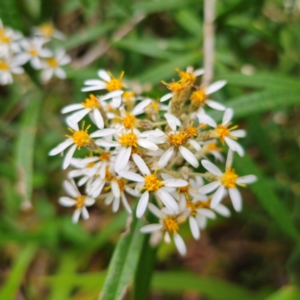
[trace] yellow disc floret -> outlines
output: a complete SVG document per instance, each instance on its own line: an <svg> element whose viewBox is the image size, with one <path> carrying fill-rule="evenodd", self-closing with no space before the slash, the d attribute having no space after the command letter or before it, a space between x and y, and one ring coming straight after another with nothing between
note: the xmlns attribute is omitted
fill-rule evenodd
<svg viewBox="0 0 300 300"><path fill-rule="evenodd" d="M197 90L192 93L190 99L193 105L194 104L196 106L200 106L204 104L206 99L206 94L204 88Z"/></svg>
<svg viewBox="0 0 300 300"><path fill-rule="evenodd" d="M179 229L178 221L177 221L175 217L170 216L168 217L163 220L164 228L167 232L173 233L177 233Z"/></svg>
<svg viewBox="0 0 300 300"><path fill-rule="evenodd" d="M122 146L129 147L137 147L137 137L133 132L131 133L126 133L128 134L122 133L122 135L120 137L119 142Z"/></svg>
<svg viewBox="0 0 300 300"><path fill-rule="evenodd" d="M179 193L185 194L188 193L189 189L190 189L190 185L189 184L187 185L182 187L178 187L177 190L178 194Z"/></svg>
<svg viewBox="0 0 300 300"><path fill-rule="evenodd" d="M157 178L156 174L145 175L145 184L143 188L144 189L150 192L155 191L156 191L165 185L164 184L164 183Z"/></svg>
<svg viewBox="0 0 300 300"><path fill-rule="evenodd" d="M92 94L90 94L88 99L87 97L83 103L82 101L82 105L86 108L98 108L100 106L99 103L99 102L96 97Z"/></svg>
<svg viewBox="0 0 300 300"><path fill-rule="evenodd" d="M105 83L107 83L106 89L110 92L118 90L121 90L123 86L122 79L124 75L124 72L122 72L119 77L120 78L116 78L111 74L110 73L111 79L111 80Z"/></svg>
<svg viewBox="0 0 300 300"><path fill-rule="evenodd" d="M0 59L0 70L3 71L8 71L9 70L9 66L6 61Z"/></svg>
<svg viewBox="0 0 300 300"><path fill-rule="evenodd" d="M85 196L81 196L76 199L77 203L76 204L76 208L80 208L84 207L85 198L87 198Z"/></svg>
<svg viewBox="0 0 300 300"><path fill-rule="evenodd" d="M135 116L128 113L126 113L126 115L123 119L123 124L126 129L133 129L134 127L135 120Z"/></svg>
<svg viewBox="0 0 300 300"><path fill-rule="evenodd" d="M41 32L44 36L49 37L53 35L54 31L54 29L52 25L50 24L43 24L39 27Z"/></svg>
<svg viewBox="0 0 300 300"><path fill-rule="evenodd" d="M196 216L197 212L196 210L197 208L196 204L190 201L187 201L186 204L186 208L190 210L190 215L195 216Z"/></svg>
<svg viewBox="0 0 300 300"><path fill-rule="evenodd" d="M198 127L193 127L193 122L191 125L184 130L185 135L186 133L187 138L192 138L197 136L198 135L197 130L198 132Z"/></svg>
<svg viewBox="0 0 300 300"><path fill-rule="evenodd" d="M181 81L179 81L175 82L167 83L163 82L172 93L178 93L186 89L187 89L187 85L186 83Z"/></svg>
<svg viewBox="0 0 300 300"><path fill-rule="evenodd" d="M118 179L115 181L117 181L121 194L124 190L125 188L125 183L122 179Z"/></svg>
<svg viewBox="0 0 300 300"><path fill-rule="evenodd" d="M235 188L236 186L236 181L238 177L238 176L234 171L233 169L229 168L225 171L225 172L222 178L221 179L222 184L227 188Z"/></svg>
<svg viewBox="0 0 300 300"><path fill-rule="evenodd" d="M57 65L59 65L57 60L56 59L52 57L53 58L47 58L46 60L48 64L51 68L55 68L59 66Z"/></svg>
<svg viewBox="0 0 300 300"><path fill-rule="evenodd" d="M221 125L223 124L218 125L216 129L215 129L219 136L220 141L224 144L225 140L224 137L229 137L233 139L237 139L236 138L231 136L230 134L230 130L231 131L235 129L239 127L238 126L234 126L230 128L228 128L230 124L230 123L227 125Z"/></svg>
<svg viewBox="0 0 300 300"><path fill-rule="evenodd" d="M104 152L99 156L99 160L102 161L109 161L110 159L110 152Z"/></svg>
<svg viewBox="0 0 300 300"><path fill-rule="evenodd" d="M187 85L191 86L196 81L196 77L193 73L181 71L177 69L178 74L181 79L181 81L186 83Z"/></svg>
<svg viewBox="0 0 300 300"><path fill-rule="evenodd" d="M171 145L177 147L184 145L187 142L188 138L187 134L184 132L179 132L181 133L170 134L167 138Z"/></svg>
<svg viewBox="0 0 300 300"><path fill-rule="evenodd" d="M113 181L111 180L115 179L115 177L110 171L108 165L106 168L105 179L105 181Z"/></svg>
<svg viewBox="0 0 300 300"><path fill-rule="evenodd" d="M74 144L78 145L79 149L80 149L81 146L83 146L87 145L90 141L89 135L88 133L88 129L89 129L91 125L89 125L85 130L84 127L84 122L81 130L75 131L70 128L68 130L72 132L72 136L66 135L66 137L71 138L73 139L74 143Z"/></svg>
<svg viewBox="0 0 300 300"><path fill-rule="evenodd" d="M128 101L133 99L135 95L134 92L130 91L124 91L124 93L122 95L123 99L125 99L125 101Z"/></svg>
<svg viewBox="0 0 300 300"><path fill-rule="evenodd" d="M38 56L38 52L37 49L33 48L32 47L29 51L30 56L34 57L37 56Z"/></svg>

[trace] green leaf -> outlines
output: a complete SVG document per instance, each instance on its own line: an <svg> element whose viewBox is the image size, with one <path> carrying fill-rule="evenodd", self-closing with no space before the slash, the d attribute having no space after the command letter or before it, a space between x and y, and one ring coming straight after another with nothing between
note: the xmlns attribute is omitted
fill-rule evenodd
<svg viewBox="0 0 300 300"><path fill-rule="evenodd" d="M141 252L142 247L145 236L140 231L141 226L143 225L143 221L134 217L134 218L130 227L130 232L125 234L120 238L116 247L108 269L108 273L99 299L108 300L115 300L120 299L121 295L125 292L128 285L132 282L137 266Z"/></svg>
<svg viewBox="0 0 300 300"><path fill-rule="evenodd" d="M35 255L37 251L37 247L33 245L28 245L21 248L19 254L14 262L8 277L4 283L2 283L2 287L0 293L0 300L16 299L18 290L20 286L25 275L27 269Z"/></svg>
<svg viewBox="0 0 300 300"><path fill-rule="evenodd" d="M263 174L260 169L249 156L240 157L236 155L234 159L237 171L240 176L250 174L255 174L258 178L257 182L248 186L256 196L258 200L262 206L285 235L297 241L298 237L297 230L292 222L291 216L282 202L277 196L267 180Z"/></svg>
<svg viewBox="0 0 300 300"><path fill-rule="evenodd" d="M115 27L115 23L113 22L106 22L108 23L103 23L93 27L91 27L75 34L74 36L68 37L68 38L61 46L67 50L74 48L87 43L92 42L97 40L104 35L109 31Z"/></svg>
<svg viewBox="0 0 300 300"><path fill-rule="evenodd" d="M21 122L21 126L19 134L16 143L16 169L18 177L18 192L22 199L24 204L25 204L31 201L32 193L32 183L33 165L33 161L35 138L37 127L37 123L39 115L42 100L42 96L40 92L36 92L33 96L29 104L25 109L23 117Z"/></svg>
<svg viewBox="0 0 300 300"><path fill-rule="evenodd" d="M153 278L152 285L152 289L166 292L179 293L177 292L196 291L202 295L212 300L241 300L241 299L245 300L262 299L256 294L251 291L246 289L242 287L219 279L200 276L191 273L185 272L155 272Z"/></svg>
<svg viewBox="0 0 300 300"><path fill-rule="evenodd" d="M145 72L138 76L139 81L147 83L157 84L158 83L162 80L166 80L172 77L176 76L175 68L186 68L186 66L192 64L196 64L201 61L201 57L200 53L196 52L198 53L190 53L186 55L182 55L179 57L174 58L172 61L162 64L160 64L149 70L146 70Z"/></svg>
<svg viewBox="0 0 300 300"><path fill-rule="evenodd" d="M0 17L2 20L4 26L8 26L13 28L15 30L21 30L23 29L23 25L21 21L19 11L18 12L17 0L1 0L0 11Z"/></svg>
<svg viewBox="0 0 300 300"><path fill-rule="evenodd" d="M195 12L189 9L185 9L183 10L179 10L175 15L176 21L188 32L197 37L202 37L203 35L203 28L201 20L201 16L196 14Z"/></svg>
<svg viewBox="0 0 300 300"><path fill-rule="evenodd" d="M265 299L266 300L299 300L300 298L300 289L295 286L285 286L280 289Z"/></svg>

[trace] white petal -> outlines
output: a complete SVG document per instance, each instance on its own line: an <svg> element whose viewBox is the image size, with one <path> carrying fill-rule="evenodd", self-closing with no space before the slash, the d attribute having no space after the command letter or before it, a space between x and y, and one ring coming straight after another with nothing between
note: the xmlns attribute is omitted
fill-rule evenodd
<svg viewBox="0 0 300 300"><path fill-rule="evenodd" d="M101 97L101 101L110 99L121 96L124 92L121 90L116 90L118 91L114 91L106 94L105 96Z"/></svg>
<svg viewBox="0 0 300 300"><path fill-rule="evenodd" d="M150 175L150 171L143 159L138 155L137 154L133 154L132 157L135 163L139 169L142 174L145 175Z"/></svg>
<svg viewBox="0 0 300 300"><path fill-rule="evenodd" d="M66 106L61 110L61 112L62 114L69 113L69 112L84 108L85 107L81 104L71 104Z"/></svg>
<svg viewBox="0 0 300 300"><path fill-rule="evenodd" d="M63 151L72 144L73 144L73 139L70 138L61 143L50 151L49 154L51 156L57 155L57 154L62 152Z"/></svg>
<svg viewBox="0 0 300 300"><path fill-rule="evenodd" d="M86 197L84 201L84 205L87 206L91 206L95 203L95 199L90 197Z"/></svg>
<svg viewBox="0 0 300 300"><path fill-rule="evenodd" d="M200 237L200 231L197 223L194 217L189 217L189 225L193 236L197 241Z"/></svg>
<svg viewBox="0 0 300 300"><path fill-rule="evenodd" d="M242 198L240 192L235 188L232 188L228 189L229 193L234 209L238 212L240 212L242 209Z"/></svg>
<svg viewBox="0 0 300 300"><path fill-rule="evenodd" d="M216 189L220 186L220 182L219 181L216 181L212 182L208 184L203 186L198 190L200 194L207 194L215 190Z"/></svg>
<svg viewBox="0 0 300 300"><path fill-rule="evenodd" d="M76 209L73 214L72 218L72 222L75 223L77 223L79 219L81 212L81 210L80 209Z"/></svg>
<svg viewBox="0 0 300 300"><path fill-rule="evenodd" d="M112 194L111 194L107 196L105 200L105 204L108 205L110 205L114 199L114 195Z"/></svg>
<svg viewBox="0 0 300 300"><path fill-rule="evenodd" d="M119 145L119 144L115 142L111 142L104 140L100 139L102 140L96 140L95 143L100 146L107 147L115 147Z"/></svg>
<svg viewBox="0 0 300 300"><path fill-rule="evenodd" d="M118 173L124 169L127 165L128 164L132 149L133 148L130 147L126 148L122 148L119 153L116 159L115 164L115 171Z"/></svg>
<svg viewBox="0 0 300 300"><path fill-rule="evenodd" d="M199 123L207 124L208 125L214 128L217 127L217 124L214 119L213 119L209 116L206 114L202 112L200 113L197 114L197 115Z"/></svg>
<svg viewBox="0 0 300 300"><path fill-rule="evenodd" d="M206 88L205 93L208 95L213 93L219 90L224 86L226 85L227 81L225 80L222 80L215 82L210 85Z"/></svg>
<svg viewBox="0 0 300 300"><path fill-rule="evenodd" d="M211 100L206 100L205 103L210 107L216 110L218 110L222 111L226 109L227 108L223 105L215 101Z"/></svg>
<svg viewBox="0 0 300 300"><path fill-rule="evenodd" d="M232 149L232 150L237 152L240 156L244 156L244 150L239 143L238 143L234 140L231 139L227 137L224 137L224 139L229 148Z"/></svg>
<svg viewBox="0 0 300 300"><path fill-rule="evenodd" d="M198 210L199 212L200 213L206 217L211 219L215 219L216 217L215 213L211 210L206 208L203 208Z"/></svg>
<svg viewBox="0 0 300 300"><path fill-rule="evenodd" d="M104 89L106 87L106 83L101 80L97 79L90 79L92 80L88 80L84 81L84 84L87 85L93 86L98 85L102 85Z"/></svg>
<svg viewBox="0 0 300 300"><path fill-rule="evenodd" d="M118 172L120 173L118 174L122 177L132 181L139 182L144 182L144 177L143 177L140 175L136 173L127 171Z"/></svg>
<svg viewBox="0 0 300 300"><path fill-rule="evenodd" d="M173 115L169 113L165 113L164 116L165 117L167 121L169 126L170 126L173 131L176 131L176 126L181 126L181 122L178 118Z"/></svg>
<svg viewBox="0 0 300 300"><path fill-rule="evenodd" d="M241 129L237 130L235 130L230 132L230 135L238 138L242 138L246 136L246 131Z"/></svg>
<svg viewBox="0 0 300 300"><path fill-rule="evenodd" d="M172 99L173 93L169 93L167 94L162 97L161 96L160 102L163 102L169 100L171 97Z"/></svg>
<svg viewBox="0 0 300 300"><path fill-rule="evenodd" d="M86 108L84 109L79 111L75 113L68 117L68 121L72 123L77 123L85 117L83 116L86 116L91 110L90 108Z"/></svg>
<svg viewBox="0 0 300 300"><path fill-rule="evenodd" d="M70 165L73 155L77 148L77 145L76 144L72 146L68 151L65 157L63 163L63 167L61 168L65 169Z"/></svg>
<svg viewBox="0 0 300 300"><path fill-rule="evenodd" d="M82 207L81 210L81 214L83 219L85 220L89 219L89 214L87 209L85 208L87 207Z"/></svg>
<svg viewBox="0 0 300 300"><path fill-rule="evenodd" d="M78 123L73 121L74 120L70 120L71 117L72 119L72 115L66 118L66 122L68 126L69 127L75 131L78 131L79 129Z"/></svg>
<svg viewBox="0 0 300 300"><path fill-rule="evenodd" d="M57 67L54 72L55 72L55 74L58 78L63 79L67 78L66 77L66 73L62 68L58 67Z"/></svg>
<svg viewBox="0 0 300 300"><path fill-rule="evenodd" d="M177 212L179 209L179 207L177 203L173 197L167 192L165 191L161 188L156 193L159 197L163 203L167 208L173 212Z"/></svg>
<svg viewBox="0 0 300 300"><path fill-rule="evenodd" d="M189 142L190 145L197 151L201 151L201 146L198 144L199 143L194 140L190 139Z"/></svg>
<svg viewBox="0 0 300 300"><path fill-rule="evenodd" d="M221 215L225 217L229 217L231 214L229 209L225 206L221 204L217 204L219 205L215 206L214 211Z"/></svg>
<svg viewBox="0 0 300 300"><path fill-rule="evenodd" d="M136 209L136 214L137 218L141 218L144 214L148 204L149 198L149 193L150 192L146 191L142 195L138 203L137 210Z"/></svg>
<svg viewBox="0 0 300 300"><path fill-rule="evenodd" d="M183 240L180 235L176 234L174 234L174 240L176 247L178 251L182 256L186 255L186 246Z"/></svg>
<svg viewBox="0 0 300 300"><path fill-rule="evenodd" d="M63 183L63 186L65 190L68 194L74 198L77 198L81 196L81 195L78 190L76 186L74 185L76 184L74 184L69 181L65 180Z"/></svg>
<svg viewBox="0 0 300 300"><path fill-rule="evenodd" d="M100 90L105 89L106 85L105 83L101 83L101 84L99 83L98 85L94 85L82 88L81 90L82 92L86 92Z"/></svg>
<svg viewBox="0 0 300 300"><path fill-rule="evenodd" d="M118 211L120 204L120 199L119 197L115 197L113 203L112 210L114 213Z"/></svg>
<svg viewBox="0 0 300 300"><path fill-rule="evenodd" d="M163 181L165 184L165 186L170 187L183 187L188 185L188 182L186 180L178 179L167 179Z"/></svg>
<svg viewBox="0 0 300 300"><path fill-rule="evenodd" d="M254 175L245 175L247 176L242 176L237 179L236 182L238 184L247 184L252 183L256 181L257 181L257 177Z"/></svg>
<svg viewBox="0 0 300 300"><path fill-rule="evenodd" d="M115 129L111 128L104 128L106 129L102 129L98 130L90 135L90 137L94 138L101 137L109 136L114 134L115 133Z"/></svg>
<svg viewBox="0 0 300 300"><path fill-rule="evenodd" d="M140 232L145 233L149 233L160 230L163 228L163 225L159 224L151 224L143 226L140 230Z"/></svg>
<svg viewBox="0 0 300 300"><path fill-rule="evenodd" d="M126 197L124 193L124 191L121 196L122 202L124 207L129 214L132 214L132 211L130 205L129 205Z"/></svg>
<svg viewBox="0 0 300 300"><path fill-rule="evenodd" d="M182 146L180 146L179 149L180 152L187 162L188 162L195 168L197 168L199 165L199 163L197 159L193 153L189 150L186 148Z"/></svg>
<svg viewBox="0 0 300 300"><path fill-rule="evenodd" d="M157 218L161 218L162 216L161 210L155 206L155 205L150 202L148 205L149 210L153 213L151 214L154 214Z"/></svg>
<svg viewBox="0 0 300 300"><path fill-rule="evenodd" d="M111 104L114 108L118 108L121 104L122 103L122 99L121 96L116 96L118 97L114 97L112 98L112 102Z"/></svg>
<svg viewBox="0 0 300 300"><path fill-rule="evenodd" d="M202 160L201 162L204 168L213 174L218 176L222 176L223 174L218 167L209 161L207 160Z"/></svg>
<svg viewBox="0 0 300 300"><path fill-rule="evenodd" d="M163 155L162 155L157 164L157 168L160 169L165 167L168 163L170 159L173 154L174 150L174 147L169 148Z"/></svg>
<svg viewBox="0 0 300 300"><path fill-rule="evenodd" d="M150 99L146 99L144 100L135 106L133 110L132 109L131 114L135 116L140 114L143 113L144 109L150 104L152 100Z"/></svg>
<svg viewBox="0 0 300 300"><path fill-rule="evenodd" d="M68 197L60 197L58 203L59 201L59 204L66 207L70 207L76 205L77 201Z"/></svg>
<svg viewBox="0 0 300 300"><path fill-rule="evenodd" d="M140 137L137 141L138 145L149 150L155 151L158 150L158 146L154 143L150 141L145 139L140 139Z"/></svg>
<svg viewBox="0 0 300 300"><path fill-rule="evenodd" d="M203 69L197 69L193 71L194 76L198 77L199 76L204 74L205 72L205 70Z"/></svg>
<svg viewBox="0 0 300 300"><path fill-rule="evenodd" d="M112 180L111 183L111 188L113 193L116 198L120 198L120 191L118 183L114 180Z"/></svg>
<svg viewBox="0 0 300 300"><path fill-rule="evenodd" d="M98 76L102 79L107 82L111 81L111 76L104 70L102 69L98 71Z"/></svg>
<svg viewBox="0 0 300 300"><path fill-rule="evenodd" d="M231 168L233 161L233 153L234 153L232 149L229 148L228 155L227 153L226 166L226 170L230 168Z"/></svg>
<svg viewBox="0 0 300 300"><path fill-rule="evenodd" d="M234 112L233 109L229 108L227 108L224 113L222 120L222 125L224 125L224 126L228 124L231 120L233 116Z"/></svg>
<svg viewBox="0 0 300 300"><path fill-rule="evenodd" d="M93 112L93 116L96 124L98 128L103 129L104 127L104 123L103 118L99 110L98 109L94 109Z"/></svg>
<svg viewBox="0 0 300 300"><path fill-rule="evenodd" d="M211 203L211 208L213 208L217 205L218 205L220 201L221 201L225 191L225 188L222 184L217 190L213 196Z"/></svg>

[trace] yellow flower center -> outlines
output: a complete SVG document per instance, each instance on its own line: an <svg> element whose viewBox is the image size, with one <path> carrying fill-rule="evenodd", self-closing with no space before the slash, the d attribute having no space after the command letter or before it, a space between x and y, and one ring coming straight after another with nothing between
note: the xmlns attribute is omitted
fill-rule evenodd
<svg viewBox="0 0 300 300"><path fill-rule="evenodd" d="M106 167L105 180L108 181L112 181L115 177L114 176L110 171L108 166Z"/></svg>
<svg viewBox="0 0 300 300"><path fill-rule="evenodd" d="M190 86L193 85L193 84L196 80L196 76L192 73L190 73L182 71L177 70L179 73L179 77L181 78L182 82L184 82L188 85Z"/></svg>
<svg viewBox="0 0 300 300"><path fill-rule="evenodd" d="M177 233L179 229L178 221L177 221L175 217L168 216L170 217L165 218L163 222L164 224L164 229L168 232L173 233Z"/></svg>
<svg viewBox="0 0 300 300"><path fill-rule="evenodd" d="M186 208L190 209L190 213L192 216L196 216L197 212L196 210L197 208L195 204L196 203L190 202L192 201L187 201L186 204Z"/></svg>
<svg viewBox="0 0 300 300"><path fill-rule="evenodd" d="M121 90L123 86L122 79L124 75L124 72L122 72L119 77L120 78L113 78L115 77L111 74L110 73L111 79L111 80L105 83L107 84L106 89L110 92L118 90Z"/></svg>
<svg viewBox="0 0 300 300"><path fill-rule="evenodd" d="M126 129L132 129L134 128L135 116L132 115L128 113L126 113L126 115L123 119L123 124Z"/></svg>
<svg viewBox="0 0 300 300"><path fill-rule="evenodd" d="M208 149L211 151L220 151L223 150L219 147L218 147L217 143L211 143L207 145Z"/></svg>
<svg viewBox="0 0 300 300"><path fill-rule="evenodd" d="M88 99L87 97L83 103L82 101L82 105L86 108L98 108L100 106L99 103L99 102L96 97L92 94L90 94Z"/></svg>
<svg viewBox="0 0 300 300"><path fill-rule="evenodd" d="M184 132L179 132L181 133L171 134L167 137L168 140L173 146L178 147L185 144L187 141L188 137L186 133Z"/></svg>
<svg viewBox="0 0 300 300"><path fill-rule="evenodd" d="M125 187L125 182L121 179L117 179L117 182L121 193L124 191Z"/></svg>
<svg viewBox="0 0 300 300"><path fill-rule="evenodd" d="M194 91L191 95L190 99L195 106L200 106L205 103L206 98L206 94L204 89L201 89Z"/></svg>
<svg viewBox="0 0 300 300"><path fill-rule="evenodd" d="M95 162L91 162L87 164L86 167L87 168L93 168L91 167L95 166L96 163Z"/></svg>
<svg viewBox="0 0 300 300"><path fill-rule="evenodd" d="M227 127L232 123L227 124L229 125L221 125L223 124L218 125L216 129L215 129L219 136L220 141L224 144L225 140L224 141L224 137L229 137L233 139L237 139L236 138L231 136L230 134L230 130L231 131L239 127L237 125L230 128Z"/></svg>
<svg viewBox="0 0 300 300"><path fill-rule="evenodd" d="M152 101L152 107L155 111L159 111L160 110L159 103L155 102L157 101Z"/></svg>
<svg viewBox="0 0 300 300"><path fill-rule="evenodd" d="M225 171L225 172L222 178L221 179L222 184L227 188L235 188L236 186L236 180L238 177L238 176L234 171L233 169L229 168Z"/></svg>
<svg viewBox="0 0 300 300"><path fill-rule="evenodd" d="M99 157L100 161L109 161L110 159L110 153L108 152L103 152Z"/></svg>
<svg viewBox="0 0 300 300"><path fill-rule="evenodd" d="M84 207L84 202L86 197L85 196L81 196L76 199L77 203L76 204L76 208L80 208Z"/></svg>
<svg viewBox="0 0 300 300"><path fill-rule="evenodd" d="M177 192L180 193L184 194L188 193L188 191L190 187L189 183L188 185L187 185L183 187L179 187L177 188Z"/></svg>
<svg viewBox="0 0 300 300"><path fill-rule="evenodd" d="M126 101L133 99L131 98L134 98L135 95L134 92L130 91L124 91L124 94L123 92L122 96Z"/></svg>
<svg viewBox="0 0 300 300"><path fill-rule="evenodd" d="M178 93L186 89L187 87L186 83L181 81L177 81L179 82L172 82L168 84L168 83L163 82L172 93Z"/></svg>
<svg viewBox="0 0 300 300"><path fill-rule="evenodd" d="M44 36L48 36L46 37L52 36L52 35L54 31L54 29L52 25L50 24L43 24L39 27L40 29L40 30Z"/></svg>
<svg viewBox="0 0 300 300"><path fill-rule="evenodd" d="M6 33L1 34L0 32L0 41L4 44L9 44L11 42L11 38L8 36L4 34Z"/></svg>
<svg viewBox="0 0 300 300"><path fill-rule="evenodd" d="M198 128L197 127L193 127L193 122L191 125L184 130L185 135L186 133L187 139L189 138L196 137L197 135Z"/></svg>
<svg viewBox="0 0 300 300"><path fill-rule="evenodd" d="M0 60L0 70L3 71L8 71L9 69L9 65L4 60Z"/></svg>
<svg viewBox="0 0 300 300"><path fill-rule="evenodd" d="M157 180L157 176L155 174L145 175L145 186L142 188L150 192L152 191L156 191L165 185L164 184L164 183L158 179Z"/></svg>
<svg viewBox="0 0 300 300"><path fill-rule="evenodd" d="M122 135L120 137L119 142L122 146L129 147L137 147L137 136L133 133L127 133L129 134L122 133Z"/></svg>
<svg viewBox="0 0 300 300"><path fill-rule="evenodd" d="M66 135L66 137L71 138L72 138L75 144L79 146L79 150L81 146L83 146L87 145L90 141L89 135L88 133L88 129L89 129L91 125L89 125L85 130L84 128L84 124L83 122L82 130L75 131L70 128L69 129L70 132L72 132L72 136Z"/></svg>
<svg viewBox="0 0 300 300"><path fill-rule="evenodd" d="M35 48L31 48L29 51L29 54L34 57L37 56L38 56L38 52Z"/></svg>
<svg viewBox="0 0 300 300"><path fill-rule="evenodd" d="M54 58L47 58L46 60L48 64L51 68L56 68L58 65L58 63L56 59Z"/></svg>

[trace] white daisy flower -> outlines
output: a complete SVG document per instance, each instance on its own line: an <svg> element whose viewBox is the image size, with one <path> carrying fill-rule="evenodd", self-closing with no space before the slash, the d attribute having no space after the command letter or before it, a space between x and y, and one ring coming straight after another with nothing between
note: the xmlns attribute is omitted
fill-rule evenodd
<svg viewBox="0 0 300 300"><path fill-rule="evenodd" d="M215 159L221 162L224 162L224 158L222 154L221 155L222 148L219 147L216 140L212 140L204 142L201 145L201 151L206 159L206 155L213 155Z"/></svg>
<svg viewBox="0 0 300 300"><path fill-rule="evenodd" d="M42 67L42 63L41 58L47 58L52 56L52 52L48 49L43 49L43 45L49 40L47 40L43 38L35 37L36 38L28 39L23 39L20 43L25 52L23 52L17 55L17 59L25 63L29 61L30 61L31 66L35 69L41 69Z"/></svg>
<svg viewBox="0 0 300 300"><path fill-rule="evenodd" d="M204 74L205 73L204 69L197 69L195 70L191 69L186 71L182 71L178 69L175 70L177 71L181 81L186 83L189 85L187 86L192 86L195 82L198 76L200 76Z"/></svg>
<svg viewBox="0 0 300 300"><path fill-rule="evenodd" d="M85 130L83 124L82 129L79 129L78 124L71 124L71 123L69 124L71 128L69 128L72 134L71 136L66 136L69 138L68 139L61 143L56 147L49 152L49 155L52 156L56 155L62 152L67 148L71 146L66 155L63 162L63 169L65 169L70 165L73 155L77 148L81 149L80 148L80 147L85 146L92 142L90 138L96 137L100 137L113 135L115 131L114 129L105 129L99 130L95 132L90 135L88 133L88 129L90 128L90 124Z"/></svg>
<svg viewBox="0 0 300 300"><path fill-rule="evenodd" d="M33 33L38 36L41 36L45 38L52 38L52 37L56 38L60 40L64 40L65 39L65 35L61 32L59 30L55 29L53 25L49 23L46 23L42 24L38 27L33 28Z"/></svg>
<svg viewBox="0 0 300 300"><path fill-rule="evenodd" d="M240 212L242 208L242 198L240 193L237 188L237 185L241 186L245 186L247 184L255 182L258 178L254 175L248 175L239 177L231 167L232 163L233 154L232 150L229 150L227 159L226 164L226 169L223 174L218 167L212 163L207 160L202 160L201 162L205 169L211 173L216 176L216 180L209 183L210 184L205 185L199 189L199 192L206 194L216 190L212 198L211 203L211 208L215 208L220 202L226 190L228 190L234 209L238 212Z"/></svg>
<svg viewBox="0 0 300 300"><path fill-rule="evenodd" d="M77 111L77 112L73 114L68 118L69 122L73 123L77 123L79 122L88 114L93 122L99 129L103 129L104 127L104 121L100 110L101 104L100 105L100 100L92 94L90 94L88 99L87 97L84 102L65 106L61 111L62 114L68 113L70 112Z"/></svg>
<svg viewBox="0 0 300 300"><path fill-rule="evenodd" d="M220 80L220 81L215 82L208 86L207 88L203 87L194 91L190 96L191 104L195 106L196 107L201 107L205 105L205 104L212 108L216 110L225 110L226 108L225 106L213 100L207 99L207 96L217 91L227 84L225 83L228 83L224 80Z"/></svg>
<svg viewBox="0 0 300 300"><path fill-rule="evenodd" d="M1 58L0 59L0 84L3 85L11 84L13 82L13 78L12 74L20 74L24 73L24 71L22 67L20 66L21 64L22 63L15 58L7 57L3 57Z"/></svg>
<svg viewBox="0 0 300 300"><path fill-rule="evenodd" d="M145 191L142 195L139 201L137 208L136 214L138 218L142 217L147 207L149 200L150 193L154 193L155 196L162 201L163 204L171 211L176 212L179 208L177 203L173 197L169 193L168 187L179 187L187 185L187 181L179 179L167 179L162 181L158 179L156 173L151 173L149 169L141 157L137 154L133 154L132 157L138 168L143 175L143 176L133 172L127 171L123 171L119 173L120 176L132 181L138 182L137 187L141 190Z"/></svg>
<svg viewBox="0 0 300 300"><path fill-rule="evenodd" d="M61 49L55 52L53 56L45 59L42 64L42 68L41 77L43 81L49 81L54 75L59 78L61 79L65 79L66 78L66 74L64 70L60 67L67 64L71 61L70 57L66 54L65 50Z"/></svg>
<svg viewBox="0 0 300 300"><path fill-rule="evenodd" d="M199 122L202 123L207 124L215 128L214 130L215 132L215 137L219 138L222 143L226 143L230 149L237 152L240 156L244 156L244 149L235 141L239 138L245 137L246 135L246 131L241 129L235 130L238 126L229 127L231 124L231 120L233 116L234 112L231 108L227 108L224 113L223 117L222 122L221 124L217 125L215 121L209 117L208 119L206 115L202 113L198 115Z"/></svg>
<svg viewBox="0 0 300 300"><path fill-rule="evenodd" d="M120 106L122 102L122 100L121 96L124 92L122 89L124 86L122 82L122 79L124 75L123 71L119 77L120 78L115 78L112 74L102 69L98 71L98 76L102 79L95 79L87 80L83 83L87 86L83 88L82 89L83 92L99 90L103 90L106 89L109 93L102 97L102 100L105 100L112 99L112 105L116 108Z"/></svg>
<svg viewBox="0 0 300 300"><path fill-rule="evenodd" d="M172 213L174 212L169 211L165 208L161 210L151 203L149 203L148 207L151 212L159 219L159 223L149 224L144 226L139 230L143 233L155 233L159 232L161 237L164 235L164 241L169 244L171 240L170 234L172 236L176 247L179 253L184 256L187 252L185 243L182 238L179 234L180 227L180 223L184 221L184 218L180 215Z"/></svg>
<svg viewBox="0 0 300 300"><path fill-rule="evenodd" d="M79 219L80 215L82 215L83 219L87 220L89 218L89 214L87 208L85 208L92 205L95 203L95 199L91 197L87 196L81 195L76 186L74 182L75 181L64 181L63 185L65 190L70 197L60 197L59 200L59 204L66 207L70 207L75 206L76 208L73 214L73 215L72 219L73 223L77 223Z"/></svg>
<svg viewBox="0 0 300 300"><path fill-rule="evenodd" d="M165 105L158 102L154 100L152 100L150 104L146 107L145 112L150 117L152 121L157 121L159 117L159 112L164 111L168 111L169 107L168 105Z"/></svg>
<svg viewBox="0 0 300 300"><path fill-rule="evenodd" d="M0 57L9 55L11 52L16 53L20 51L20 47L19 42L22 37L21 33L12 29L8 27L4 27L2 22L0 18Z"/></svg>

